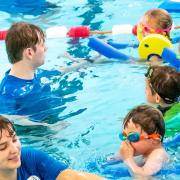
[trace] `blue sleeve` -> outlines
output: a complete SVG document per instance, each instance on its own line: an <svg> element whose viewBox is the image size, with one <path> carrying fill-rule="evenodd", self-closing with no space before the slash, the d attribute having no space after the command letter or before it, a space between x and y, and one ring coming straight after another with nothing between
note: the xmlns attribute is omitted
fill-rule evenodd
<svg viewBox="0 0 180 180"><path fill-rule="evenodd" d="M9 95L0 95L0 100L1 104L0 109L0 114L12 114L16 115L17 114L16 109L16 102L14 98L15 97L13 97Z"/></svg>
<svg viewBox="0 0 180 180"><path fill-rule="evenodd" d="M63 163L56 160L47 154L41 151L32 149L30 148L22 148L22 156L25 158L23 158L26 165L26 168L30 169L34 172L29 173L32 174L37 175L41 177L41 179L49 180L49 179L53 180L57 179L56 178L59 174L60 173L67 168L67 165Z"/></svg>

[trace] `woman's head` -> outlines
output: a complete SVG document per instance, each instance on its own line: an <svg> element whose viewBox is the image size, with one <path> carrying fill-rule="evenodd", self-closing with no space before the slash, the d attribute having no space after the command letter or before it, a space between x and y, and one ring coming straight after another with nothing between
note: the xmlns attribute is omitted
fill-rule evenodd
<svg viewBox="0 0 180 180"><path fill-rule="evenodd" d="M149 34L156 33L161 34L169 38L170 40L170 31L172 28L173 22L171 17L167 11L163 9L155 8L157 9L152 9L147 11L142 18L140 22L140 24L142 27L142 31L143 37L144 37Z"/></svg>
<svg viewBox="0 0 180 180"><path fill-rule="evenodd" d="M131 145L132 145L135 151L135 154L145 154L149 152L154 146L155 145L160 145L165 133L165 126L163 117L161 112L155 108L147 105L140 105L131 110L124 119L123 125L124 133L127 135L134 133L135 134L139 134L139 140L137 141L131 141Z"/></svg>
<svg viewBox="0 0 180 180"><path fill-rule="evenodd" d="M145 73L146 79L146 95L147 101L151 103L164 104L171 104L179 101L180 93L180 73L175 70L174 68L167 66L153 66L148 68L146 75Z"/></svg>
<svg viewBox="0 0 180 180"><path fill-rule="evenodd" d="M20 150L21 146L16 134L13 124L6 118L0 115L0 172L2 171L15 170L19 167L21 163L20 158Z"/></svg>

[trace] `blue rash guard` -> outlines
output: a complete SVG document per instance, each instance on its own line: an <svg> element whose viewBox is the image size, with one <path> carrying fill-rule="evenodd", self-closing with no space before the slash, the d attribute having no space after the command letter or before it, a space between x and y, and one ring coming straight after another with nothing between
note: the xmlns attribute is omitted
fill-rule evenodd
<svg viewBox="0 0 180 180"><path fill-rule="evenodd" d="M64 170L67 168L67 165L54 159L47 154L41 151L32 149L30 148L22 148L21 153L21 166L18 168L17 173L17 180L34 180L55 180L58 175Z"/></svg>
<svg viewBox="0 0 180 180"><path fill-rule="evenodd" d="M11 75L9 75L10 70L6 72L5 76L0 85L0 103L1 101L0 112L1 114L30 116L28 117L33 121L41 121L50 115L61 112L59 108L63 108L59 105L62 105L62 98L59 96L54 95L51 90L50 82L52 77L60 75L60 72L56 70L52 71L43 70L41 69L37 69L33 79L31 80L27 80L21 79Z"/></svg>

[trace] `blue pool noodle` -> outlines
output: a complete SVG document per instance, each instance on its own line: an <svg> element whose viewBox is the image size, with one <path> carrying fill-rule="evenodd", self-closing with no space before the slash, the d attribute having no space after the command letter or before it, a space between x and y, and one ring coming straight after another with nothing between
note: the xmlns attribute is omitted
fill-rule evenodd
<svg viewBox="0 0 180 180"><path fill-rule="evenodd" d="M134 43L135 44L125 43L119 43L111 41L106 42L113 47L117 49L124 49L130 47L134 48L138 48L139 44L138 42Z"/></svg>
<svg viewBox="0 0 180 180"><path fill-rule="evenodd" d="M162 53L162 57L165 61L166 62L167 62L172 66L178 69L180 68L180 59L178 58L177 57L177 56L172 50L168 48L164 48L163 52Z"/></svg>
<svg viewBox="0 0 180 180"><path fill-rule="evenodd" d="M90 40L89 41L88 46L94 50L105 56L109 58L112 58L117 59L122 61L123 60L127 60L132 58L135 59L135 58L129 56L122 53L115 48L117 48L121 46L121 44L110 43L116 47L114 47L97 38L92 37L88 39ZM177 57L177 56L172 50L168 48L164 48L164 49L161 56L165 61L165 62L169 63L169 64L177 69L179 69L180 67L180 61Z"/></svg>
<svg viewBox="0 0 180 180"><path fill-rule="evenodd" d="M94 50L105 56L109 58L112 58L120 60L128 60L132 58L132 57L129 56L122 53L115 48L101 40L97 38L91 37L89 39L88 46Z"/></svg>
<svg viewBox="0 0 180 180"><path fill-rule="evenodd" d="M128 43L119 43L118 41L118 43L111 40L108 40L107 43L113 47L117 49L123 49L131 47L132 48L138 48L139 44L139 42L135 42L134 44ZM172 45L173 44L179 43L180 39L180 36L178 36L171 38Z"/></svg>
<svg viewBox="0 0 180 180"><path fill-rule="evenodd" d="M180 2L168 0L164 1L159 7L160 8L162 8L168 11L169 12L176 12L176 13L180 12Z"/></svg>

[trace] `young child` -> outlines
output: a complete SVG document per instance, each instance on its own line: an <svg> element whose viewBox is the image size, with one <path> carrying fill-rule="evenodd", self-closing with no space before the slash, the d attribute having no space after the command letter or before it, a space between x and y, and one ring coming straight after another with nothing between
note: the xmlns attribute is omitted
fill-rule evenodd
<svg viewBox="0 0 180 180"><path fill-rule="evenodd" d="M158 8L154 9L151 9L146 12L141 19L138 25L137 34L140 41L141 39L141 38L145 37L150 34L159 34L163 35L169 39L170 41L170 31L171 31L173 27L173 23L172 19L170 15L166 10Z"/></svg>
<svg viewBox="0 0 180 180"><path fill-rule="evenodd" d="M146 81L146 98L148 102L156 105L158 109L162 112L165 120L167 124L166 123L167 130L166 134L169 134L171 131L171 134L178 132L179 126L180 125L177 117L180 113L180 73L175 70L174 68L166 66L153 66L148 69L146 75L145 73Z"/></svg>
<svg viewBox="0 0 180 180"><path fill-rule="evenodd" d="M173 27L173 23L172 19L170 15L166 10L158 8L154 8L156 9L151 9L146 12L142 17L140 21L137 26L137 36L139 41L140 41L145 37L151 34L159 34L165 36L169 41L170 39L170 31L171 31ZM160 58L156 55L150 56L148 64L153 65L158 65L162 63ZM156 54L155 51L154 54Z"/></svg>
<svg viewBox="0 0 180 180"><path fill-rule="evenodd" d="M135 108L128 113L124 120L123 125L123 131L120 135L121 140L123 140L120 147L120 156L124 161L130 169L135 176L150 176L155 174L163 167L164 163L168 160L168 156L165 150L162 145L162 143L165 131L165 127L163 118L162 114L159 110L147 105L142 105Z"/></svg>

